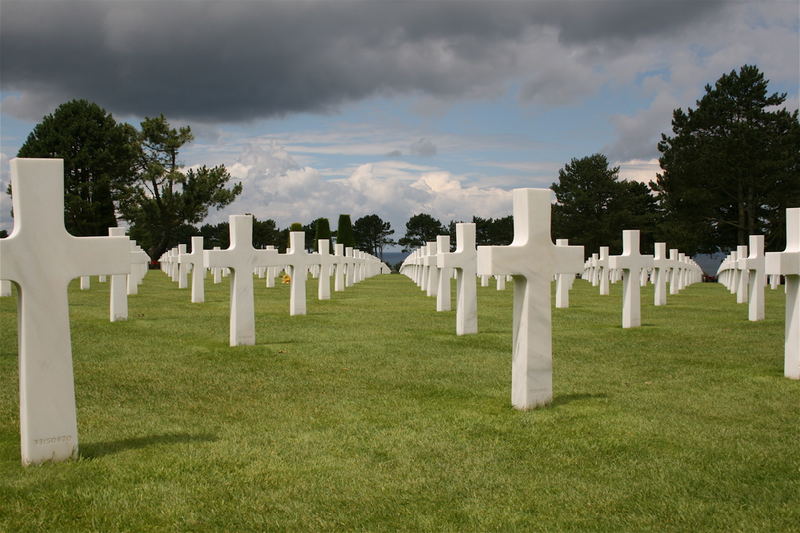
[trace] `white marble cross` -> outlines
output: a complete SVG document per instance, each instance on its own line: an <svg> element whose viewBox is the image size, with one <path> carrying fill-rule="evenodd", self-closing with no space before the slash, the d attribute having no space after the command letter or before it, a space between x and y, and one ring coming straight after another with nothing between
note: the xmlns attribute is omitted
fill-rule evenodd
<svg viewBox="0 0 800 533"><path fill-rule="evenodd" d="M0 278L12 281L18 286L18 338L21 452L23 464L33 464L51 460L59 461L78 457L78 442L67 291L70 280L81 275L126 274L130 269L129 242L126 237L73 237L64 228L64 210L63 159L12 159L10 163L13 198L14 226L10 237L0 240Z"/></svg>
<svg viewBox="0 0 800 533"><path fill-rule="evenodd" d="M599 295L610 295L609 288L609 246L601 246L599 249L599 255L596 264L599 287Z"/></svg>
<svg viewBox="0 0 800 533"><path fill-rule="evenodd" d="M661 306L666 305L667 301L666 283L670 268L670 262L666 255L666 243L658 242L654 246L654 252L653 267L655 272L654 289L654 306Z"/></svg>
<svg viewBox="0 0 800 533"><path fill-rule="evenodd" d="M339 292L344 291L345 287L346 265L346 261L344 245L337 242L334 247L335 268L334 281L334 291Z"/></svg>
<svg viewBox="0 0 800 533"><path fill-rule="evenodd" d="M304 315L307 313L306 306L306 285L307 273L310 265L315 264L315 259L306 252L304 247L305 243L304 231L294 231L290 233L290 244L289 248L284 256L283 263L290 268L291 283L290 298L290 315Z"/></svg>
<svg viewBox="0 0 800 533"><path fill-rule="evenodd" d="M476 240L476 227L474 223L456 223L456 250L452 252L440 249L437 258L437 266L442 269L453 268L456 273L456 331L457 335L473 334L477 332L476 270L477 266L477 254L475 246Z"/></svg>
<svg viewBox="0 0 800 533"><path fill-rule="evenodd" d="M255 325L253 279L252 271L259 266L273 266L281 264L277 251L254 249L252 242L252 215L230 215L229 220L230 246L224 250L204 250L204 268L222 267L229 268L231 272L230 291L230 346L255 345Z"/></svg>
<svg viewBox="0 0 800 533"><path fill-rule="evenodd" d="M733 267L737 269L737 278L738 278L736 295L737 299L737 303L748 303L749 270L747 268L747 262L748 252L747 245L739 245L737 248L737 260Z"/></svg>
<svg viewBox="0 0 800 533"><path fill-rule="evenodd" d="M186 244L178 244L174 260L176 264L175 266L178 274L178 289L184 289L188 287L188 276L189 264L180 262L180 257L186 255Z"/></svg>
<svg viewBox="0 0 800 533"><path fill-rule="evenodd" d="M513 307L512 404L517 409L527 409L548 404L552 401L552 336L550 282L556 273L581 271L583 261L583 246L555 246L550 238L551 194L550 189L514 189L513 194L514 241L508 246L480 246L477 250L478 273L490 275L513 275L514 286Z"/></svg>
<svg viewBox="0 0 800 533"><path fill-rule="evenodd" d="M318 254L315 258L320 267L320 273L318 277L318 300L327 300L331 298L330 283L331 270L336 263L335 257L330 254L330 245L328 239L318 239Z"/></svg>
<svg viewBox="0 0 800 533"><path fill-rule="evenodd" d="M641 269L650 267L653 263L653 255L641 255L639 251L640 230L623 230L623 255L610 257L610 268L622 270L623 294L622 328L640 327L641 323L640 278Z"/></svg>
<svg viewBox="0 0 800 533"><path fill-rule="evenodd" d="M437 295L436 308L437 311L451 311L451 269L448 267L443 267L438 265L438 254L450 251L450 239L449 235L439 235L437 238L437 254L432 257L432 268L436 268L439 274L436 295Z"/></svg>
<svg viewBox="0 0 800 533"><path fill-rule="evenodd" d="M748 302L749 300L748 313L748 317L750 321L759 321L765 319L764 300L764 291L766 283L764 247L764 235L751 235L749 238L749 255L743 259L744 267L748 271L749 289Z"/></svg>
<svg viewBox="0 0 800 533"><path fill-rule="evenodd" d="M556 274L556 299L555 308L569 308L569 292L572 287L575 277L575 273L565 273L561 272ZM560 246L564 247L569 246L568 239L556 239L556 246Z"/></svg>
<svg viewBox="0 0 800 533"><path fill-rule="evenodd" d="M345 263L346 267L345 276L345 287L351 287L355 282L355 271L356 261L354 255L354 249L351 247L345 247Z"/></svg>
<svg viewBox="0 0 800 533"><path fill-rule="evenodd" d="M427 272L426 281L426 295L431 297L436 296L439 282L439 271L436 265L437 263L437 244L435 241L427 242L427 251L423 261L425 267Z"/></svg>
<svg viewBox="0 0 800 533"><path fill-rule="evenodd" d="M679 277L681 266L679 262L679 253L678 249L669 249L669 256L670 274L669 283L669 295L677 295L679 292Z"/></svg>
<svg viewBox="0 0 800 533"><path fill-rule="evenodd" d="M131 250L132 273L128 276L127 291L128 296L138 294L138 285L142 282L148 271L148 267L150 259L146 252L139 247L134 240L130 240Z"/></svg>
<svg viewBox="0 0 800 533"><path fill-rule="evenodd" d="M792 379L800 379L800 207L787 209L786 214L786 249L782 252L770 252L766 254L765 271L769 274L784 276L786 293L785 314L785 348L784 371L785 376Z"/></svg>
<svg viewBox="0 0 800 533"><path fill-rule="evenodd" d="M191 241L192 253L183 253L178 256L178 260L184 271L191 268L192 277L191 294L191 303L204 303L204 280L205 274L203 240L203 236L192 236Z"/></svg>
<svg viewBox="0 0 800 533"><path fill-rule="evenodd" d="M110 282L110 321L113 322L127 320L128 316L127 282L127 278L131 274L112 274ZM107 229L110 237L125 237L126 228L112 227ZM130 259L130 252L128 256Z"/></svg>

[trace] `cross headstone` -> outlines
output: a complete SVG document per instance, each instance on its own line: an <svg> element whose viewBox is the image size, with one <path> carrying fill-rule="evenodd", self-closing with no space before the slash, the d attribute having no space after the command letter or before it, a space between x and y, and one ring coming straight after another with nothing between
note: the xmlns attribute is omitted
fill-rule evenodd
<svg viewBox="0 0 800 533"><path fill-rule="evenodd" d="M680 264L678 260L679 254L678 249L670 249L669 252L670 278L669 276L669 295L677 295L679 292L679 288L678 284L679 282Z"/></svg>
<svg viewBox="0 0 800 533"><path fill-rule="evenodd" d="M654 306L661 306L666 305L667 301L666 286L667 277L669 273L669 261L666 255L666 243L658 242L654 246L654 252L653 267L655 275L654 286Z"/></svg>
<svg viewBox="0 0 800 533"><path fill-rule="evenodd" d="M283 263L290 268L291 283L290 296L290 315L306 315L306 282L309 266L315 263L314 258L305 252L304 248L305 240L305 232L301 231L294 231L290 233L290 246L284 257Z"/></svg>
<svg viewBox="0 0 800 533"><path fill-rule="evenodd" d="M575 277L573 273L556 273L556 308L569 308L569 292ZM556 246L560 246L564 247L569 246L568 239L556 239Z"/></svg>
<svg viewBox="0 0 800 533"><path fill-rule="evenodd" d="M596 268L599 270L597 274L599 287L599 295L610 295L609 286L610 277L609 274L609 246L601 246L599 249L599 254L596 263Z"/></svg>
<svg viewBox="0 0 800 533"><path fill-rule="evenodd" d="M639 250L640 230L623 230L623 253L619 256L610 256L610 268L622 270L623 294L622 328L640 327L641 323L640 278L640 270L652 266L653 256L640 254Z"/></svg>
<svg viewBox="0 0 800 533"><path fill-rule="evenodd" d="M205 274L203 240L203 236L192 236L191 241L192 252L179 254L178 261L185 270L191 269L192 276L191 295L191 303L204 303L204 280Z"/></svg>
<svg viewBox="0 0 800 533"><path fill-rule="evenodd" d="M476 237L476 225L472 223L456 223L456 249L453 253L448 251L449 247L439 251L437 258L437 266L443 269L452 268L456 274L456 335L461 335L477 333L476 269L477 265L477 255L475 247Z"/></svg>
<svg viewBox="0 0 800 533"><path fill-rule="evenodd" d="M188 279L189 263L181 263L180 257L187 254L185 244L179 244L177 247L176 253L174 258L176 269L178 273L178 289L184 289L188 287Z"/></svg>
<svg viewBox="0 0 800 533"><path fill-rule="evenodd" d="M423 261L427 272L426 281L426 294L431 297L436 296L439 283L439 270L436 265L437 261L437 243L434 241L427 243L427 251Z"/></svg>
<svg viewBox="0 0 800 533"><path fill-rule="evenodd" d="M334 292L340 292L345 290L346 263L344 245L337 242L334 246L335 269L334 280Z"/></svg>
<svg viewBox="0 0 800 533"><path fill-rule="evenodd" d="M583 246L555 246L550 237L551 190L545 189L515 189L513 193L513 211L514 239L510 246L480 246L477 250L478 273L492 275L513 274L514 294L512 376L512 403L515 408L526 409L548 404L552 401L552 336L550 282L556 273L581 270L583 262Z"/></svg>
<svg viewBox="0 0 800 533"><path fill-rule="evenodd" d="M281 264L276 251L254 249L252 242L252 215L230 215L229 220L230 246L224 250L204 250L204 268L223 267L231 271L230 292L230 330L229 334L230 346L255 344L255 326L253 280L252 273L255 267Z"/></svg>
<svg viewBox="0 0 800 533"><path fill-rule="evenodd" d="M110 284L110 322L126 321L128 317L127 277L131 274L112 274ZM116 227L112 227L107 229L110 237L125 237L125 228ZM128 259L131 255L128 251Z"/></svg>
<svg viewBox="0 0 800 533"><path fill-rule="evenodd" d="M782 252L770 252L766 254L765 270L769 274L784 275L786 293L785 314L785 336L784 373L786 377L793 379L800 379L800 208L791 208L786 210L786 249Z"/></svg>
<svg viewBox="0 0 800 533"><path fill-rule="evenodd" d="M437 238L437 254L432 259L432 267L438 269L439 275L437 290L437 296L436 311L451 311L451 271L450 267L439 266L438 261L438 257L439 253L449 252L450 248L450 239L449 235L439 235Z"/></svg>
<svg viewBox="0 0 800 533"><path fill-rule="evenodd" d="M315 259L319 262L320 270L318 278L318 300L327 300L331 298L330 285L330 279L331 271L336 263L335 259L330 253L330 244L328 239L318 239L318 254Z"/></svg>
<svg viewBox="0 0 800 533"><path fill-rule="evenodd" d="M124 237L73 237L64 228L64 210L63 159L11 159L12 206L15 218L13 231L9 237L0 240L0 278L12 281L18 286L18 338L21 452L23 465L77 458L78 443L67 290L70 280L81 275L126 274L130 266L128 238Z"/></svg>
<svg viewBox="0 0 800 533"><path fill-rule="evenodd" d="M749 303L748 308L748 319L751 321L759 321L765 319L764 302L764 291L766 282L765 267L764 244L764 235L751 235L749 238L749 255L743 259L745 269L748 270L749 290L748 299Z"/></svg>
<svg viewBox="0 0 800 533"><path fill-rule="evenodd" d="M749 270L747 268L747 262L748 252L747 245L739 245L737 248L737 260L734 266L737 271L738 279L736 295L737 299L737 303L748 303Z"/></svg>

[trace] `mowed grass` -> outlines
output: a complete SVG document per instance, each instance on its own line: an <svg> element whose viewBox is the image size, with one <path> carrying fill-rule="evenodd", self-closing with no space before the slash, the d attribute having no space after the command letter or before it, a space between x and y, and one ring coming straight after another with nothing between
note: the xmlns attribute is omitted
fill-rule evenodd
<svg viewBox="0 0 800 533"><path fill-rule="evenodd" d="M206 304L190 304L188 290L180 290L160 271L152 271L130 303L130 320L111 324L108 319L108 286L93 279L91 291L79 291L75 280L69 290L80 447L80 461L20 467L15 297L0 299L0 531L555 531L800 531L800 382L783 378L784 293L767 290L766 321L748 323L747 309L719 284L695 284L660 308L652 306L652 286L642 290L643 328L621 329L621 284L603 298L586 282L576 280L569 309L553 309L554 401L550 407L521 413L510 407L511 289L479 288L479 335L455 336L455 311L435 313L435 302L402 275L385 275L370 279L322 302L316 300L316 280L308 280L308 316L288 316L288 286L267 289L256 280L257 346L228 347L228 283L206 283Z"/></svg>

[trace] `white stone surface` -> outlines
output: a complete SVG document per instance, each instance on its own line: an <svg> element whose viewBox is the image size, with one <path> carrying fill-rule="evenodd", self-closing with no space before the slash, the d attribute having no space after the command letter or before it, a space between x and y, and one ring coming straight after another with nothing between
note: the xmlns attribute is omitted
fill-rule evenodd
<svg viewBox="0 0 800 533"><path fill-rule="evenodd" d="M76 458L78 453L78 438L71 349L67 288L70 280L78 276L127 273L130 265L128 255L129 245L126 237L73 237L64 228L64 208L63 161L59 159L11 159L12 204L15 217L13 231L9 237L0 240L0 279L10 280L18 285L18 330L21 455L23 465Z"/></svg>
<svg viewBox="0 0 800 533"><path fill-rule="evenodd" d="M191 245L192 249L191 253L184 252L178 256L178 261L185 270L191 271L192 278L191 289L191 303L204 303L204 286L205 270L204 261L203 236L191 236Z"/></svg>
<svg viewBox="0 0 800 533"><path fill-rule="evenodd" d="M550 282L557 273L580 272L583 264L583 248L579 246L555 246L550 237L551 190L546 189L515 189L513 193L513 209L514 239L510 246L480 246L477 250L478 273L492 275L510 274L514 276L514 292L512 376L512 405L518 409L527 409L548 404L552 401L552 336Z"/></svg>
<svg viewBox="0 0 800 533"><path fill-rule="evenodd" d="M437 266L442 269L453 268L456 274L456 331L457 335L473 334L478 332L477 323L476 273L477 268L476 235L476 227L474 223L456 223L456 250L451 252L444 250L440 250L437 256Z"/></svg>
<svg viewBox="0 0 800 533"><path fill-rule="evenodd" d="M318 289L318 300L328 300L331 298L330 283L330 278L333 268L336 263L335 257L330 254L330 241L327 239L318 239L318 254L315 259L319 262Z"/></svg>
<svg viewBox="0 0 800 533"><path fill-rule="evenodd" d="M187 255L186 244L179 244L177 247L177 251L174 260L176 264L178 275L178 289L184 289L188 288L188 274L190 267L189 263L181 263L180 257Z"/></svg>
<svg viewBox="0 0 800 533"><path fill-rule="evenodd" d="M568 273L556 273L556 299L555 308L569 308L569 293L576 275ZM556 246L560 246L564 247L569 246L568 239L556 239Z"/></svg>
<svg viewBox="0 0 800 533"><path fill-rule="evenodd" d="M436 268L438 272L437 288L436 293L436 311L451 311L451 268L447 267L439 266L438 257L441 253L450 252L450 239L449 235L441 235L437 237L436 247L437 252L432 258L432 267Z"/></svg>
<svg viewBox="0 0 800 533"><path fill-rule="evenodd" d="M81 276L79 281L81 282L79 284L80 290L89 290L90 288L90 276Z"/></svg>
<svg viewBox="0 0 800 533"><path fill-rule="evenodd" d="M314 264L314 258L308 255L304 248L305 242L304 231L295 231L290 233L290 246L283 258L283 264L290 268L291 285L290 292L290 315L304 315L307 313L306 304L306 287L307 273L310 265Z"/></svg>
<svg viewBox="0 0 800 533"><path fill-rule="evenodd" d="M749 271L748 278L748 287L749 291L748 298L749 303L748 310L748 319L751 321L759 321L765 319L765 297L764 293L766 282L765 266L764 243L764 235L751 235L749 238L749 255L743 259L745 269Z"/></svg>
<svg viewBox="0 0 800 533"><path fill-rule="evenodd" d="M769 274L784 275L786 293L785 316L785 342L784 373L786 377L793 379L800 379L800 207L787 209L786 214L786 249L782 252L770 252L766 254L765 270Z"/></svg>
<svg viewBox="0 0 800 533"><path fill-rule="evenodd" d="M8 297L12 295L11 283L7 280L0 280L0 297Z"/></svg>
<svg viewBox="0 0 800 533"><path fill-rule="evenodd" d="M112 274L110 282L110 321L112 322L128 320L127 280L128 274ZM125 237L125 229L118 227L112 227L107 230L110 237Z"/></svg>
<svg viewBox="0 0 800 533"><path fill-rule="evenodd" d="M670 269L670 263L666 253L666 243L658 242L654 246L654 253L653 268L655 273L654 288L654 306L662 306L667 304L666 284Z"/></svg>
<svg viewBox="0 0 800 533"><path fill-rule="evenodd" d="M749 275L749 271L747 268L747 262L748 252L747 245L739 245L737 248L737 261L735 265L737 272L737 289L736 291L737 303L747 303L748 299Z"/></svg>
<svg viewBox="0 0 800 533"><path fill-rule="evenodd" d="M224 250L204 250L204 268L222 267L230 270L230 327L229 338L231 346L255 344L255 327L253 277L252 273L255 268L261 266L274 266L282 264L277 252L273 250L259 250L254 248L252 242L252 215L231 215L229 219L230 247Z"/></svg>
<svg viewBox="0 0 800 533"><path fill-rule="evenodd" d="M640 230L623 230L623 253L619 256L610 256L610 268L622 270L623 292L622 327L626 328L639 327L641 323L640 277L641 269L651 267L653 263L653 256L640 254L639 250Z"/></svg>
<svg viewBox="0 0 800 533"><path fill-rule="evenodd" d="M610 295L609 284L610 280L609 265L609 246L601 246L599 249L599 253L596 262L596 268L598 268L598 282L600 295Z"/></svg>

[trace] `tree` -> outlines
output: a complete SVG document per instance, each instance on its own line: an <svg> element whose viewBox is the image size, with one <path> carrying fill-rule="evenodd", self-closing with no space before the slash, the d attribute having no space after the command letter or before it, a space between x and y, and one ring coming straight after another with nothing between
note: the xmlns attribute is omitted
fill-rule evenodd
<svg viewBox="0 0 800 533"><path fill-rule="evenodd" d="M349 214L340 214L339 217L337 227L337 244L342 244L346 247L354 247L356 246L354 234L350 216Z"/></svg>
<svg viewBox="0 0 800 533"><path fill-rule="evenodd" d="M280 233L275 220L269 219L262 221L260 221L254 217L253 220L253 246L256 248L262 249L269 245L278 247L280 240Z"/></svg>
<svg viewBox="0 0 800 533"><path fill-rule="evenodd" d="M51 114L46 116L35 126L18 153L18 157L39 158L60 158L64 160L64 188L65 226L68 232L77 236L107 235L109 227L117 226L113 196L121 184L133 178L136 160L136 133L134 128L124 123L118 124L110 114L96 104L83 100L72 100L61 105Z"/></svg>
<svg viewBox="0 0 800 533"><path fill-rule="evenodd" d="M402 246L404 252L408 252L429 242L435 241L437 236L448 234L448 229L444 227L440 221L428 214L414 214L406 223L406 232L405 236L398 240L398 244Z"/></svg>
<svg viewBox="0 0 800 533"><path fill-rule="evenodd" d="M377 214L371 214L357 219L353 227L356 244L360 249L382 258L384 246L396 244L389 236L394 234L389 221L384 222Z"/></svg>
<svg viewBox="0 0 800 533"><path fill-rule="evenodd" d="M183 225L200 223L207 215L210 207L221 208L231 203L242 190L241 182L229 189L225 188L231 177L223 165L211 168L203 167L182 172L178 157L179 149L194 138L189 127L171 128L164 115L154 118L146 118L141 124L139 158L135 178L120 191L119 209L123 216L131 225L130 235L141 243L151 257L156 258L177 242L177 229Z"/></svg>
<svg viewBox="0 0 800 533"><path fill-rule="evenodd" d="M319 240L326 239L329 241L329 248L328 253L331 253L332 248L330 224L327 218L319 218L312 222L314 229L314 245L311 249L318 249Z"/></svg>
<svg viewBox="0 0 800 533"><path fill-rule="evenodd" d="M578 159L573 157L559 172L559 181L551 185L557 200L552 213L552 233L554 238L566 238L574 243L584 245L584 252L587 256L602 246L610 246L613 252L620 253L623 229L638 229L642 231L643 239L642 251L652 248L652 234L655 224L655 203L646 185L618 180L619 167L609 168L607 157L601 153Z"/></svg>
<svg viewBox="0 0 800 533"><path fill-rule="evenodd" d="M764 233L768 249L784 245L785 208L800 205L800 124L797 113L775 108L785 102L786 93L767 94L768 81L756 66L746 65L719 78L714 86L706 85L703 97L696 102L696 109L674 109L672 124L673 136L662 135L658 146L662 171L651 186L657 194L658 205L665 217L662 226L665 239L689 253L732 249L738 244L747 244L749 234Z"/></svg>

